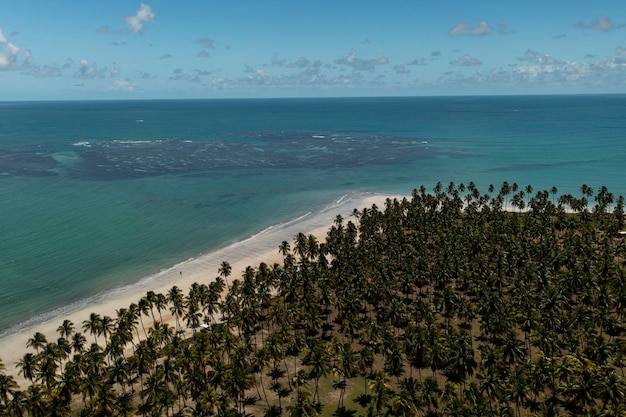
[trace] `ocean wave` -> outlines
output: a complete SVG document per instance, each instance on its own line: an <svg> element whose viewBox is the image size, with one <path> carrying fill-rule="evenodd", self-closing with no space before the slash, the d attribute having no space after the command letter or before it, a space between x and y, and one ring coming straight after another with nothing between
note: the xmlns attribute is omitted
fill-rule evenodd
<svg viewBox="0 0 626 417"><path fill-rule="evenodd" d="M156 144L164 143L163 142L163 140L158 139L156 140L114 140L110 142L116 144L133 145Z"/></svg>

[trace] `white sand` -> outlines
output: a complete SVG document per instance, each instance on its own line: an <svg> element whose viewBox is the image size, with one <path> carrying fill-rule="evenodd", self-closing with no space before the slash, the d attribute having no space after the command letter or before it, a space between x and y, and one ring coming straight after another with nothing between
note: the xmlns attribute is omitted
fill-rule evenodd
<svg viewBox="0 0 626 417"><path fill-rule="evenodd" d="M381 211L387 198L403 198L396 195L365 195L361 194L344 198L331 207L321 212L304 216L294 221L268 229L246 240L231 245L224 248L187 261L145 279L134 285L110 292L94 303L45 322L28 328L0 339L0 356L7 369L7 373L17 377L20 371L15 365L26 352L33 351L25 346L35 332L42 332L49 341L56 341L59 336L56 330L65 318L71 320L77 330L82 331L82 324L92 312L117 318L116 310L127 307L132 303L137 303L149 290L165 294L176 284L185 294L193 282L208 284L218 275L218 268L224 260L232 266L231 280L239 278L247 266L257 267L262 261L271 266L275 262L282 263L282 255L277 251L280 243L286 240L293 246L294 237L300 232L316 236L320 242L324 241L328 230L337 216L342 215L344 222L356 220L352 216L353 210L371 206L375 203ZM94 341L89 334L85 334L88 344ZM144 316L144 321L147 326L148 320Z"/></svg>

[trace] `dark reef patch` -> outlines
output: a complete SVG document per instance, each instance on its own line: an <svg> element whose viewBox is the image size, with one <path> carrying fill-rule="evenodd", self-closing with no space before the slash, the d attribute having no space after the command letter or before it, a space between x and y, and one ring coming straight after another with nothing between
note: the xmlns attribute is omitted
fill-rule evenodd
<svg viewBox="0 0 626 417"><path fill-rule="evenodd" d="M68 174L74 177L92 180L110 180L140 178L162 175L209 176L211 171L243 168L251 169L262 168L292 169L299 168L326 169L336 167L359 167L373 165L398 164L433 155L435 151L420 140L393 136L369 136L347 135L297 134L280 132L269 134L255 134L229 141L193 141L176 138L148 141L110 141L93 143L81 142L75 151L80 157L80 161L67 169Z"/></svg>
<svg viewBox="0 0 626 417"><path fill-rule="evenodd" d="M75 143L70 153L67 148L54 150L37 147L26 149L0 151L0 174L7 176L51 176L62 175L76 179L100 181L123 180L168 175L178 175L192 177L207 177L223 175L223 171L247 169L239 172L242 176L250 175L250 170L271 168L280 169L323 169L394 165L437 156L442 152L421 139L384 135L367 135L360 133L325 134L315 133L294 133L281 131L268 133L251 132L235 138L224 140L189 140L178 138L142 140L83 141ZM72 159L54 158L55 152L70 154Z"/></svg>
<svg viewBox="0 0 626 417"><path fill-rule="evenodd" d="M59 167L58 162L47 152L43 152L39 150L34 151L22 150L0 150L0 175L7 176L38 177L53 176L58 174L51 170Z"/></svg>

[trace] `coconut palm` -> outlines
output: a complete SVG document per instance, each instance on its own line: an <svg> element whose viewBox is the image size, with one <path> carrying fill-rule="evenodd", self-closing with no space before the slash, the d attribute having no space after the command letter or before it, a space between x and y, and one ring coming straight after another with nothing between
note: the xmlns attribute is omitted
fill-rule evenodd
<svg viewBox="0 0 626 417"><path fill-rule="evenodd" d="M316 408L309 398L309 394L305 391L299 388L296 392L296 396L294 400L294 403L287 406L288 416L291 417L316 417L320 415Z"/></svg>
<svg viewBox="0 0 626 417"><path fill-rule="evenodd" d="M176 286L173 286L168 293L167 297L169 302L171 305L170 310L175 317L176 325L176 332L177 334L182 330L180 324L180 318L184 312L184 300L182 291Z"/></svg>
<svg viewBox="0 0 626 417"><path fill-rule="evenodd" d="M14 378L10 375L6 375L4 372L0 372L0 410L6 410L18 390L18 385Z"/></svg>
<svg viewBox="0 0 626 417"><path fill-rule="evenodd" d="M88 319L84 320L82 327L83 331L88 332L94 337L94 341L97 345L97 336L101 335L103 332L102 319L100 315L96 313L91 313Z"/></svg>
<svg viewBox="0 0 626 417"><path fill-rule="evenodd" d="M81 333L77 332L72 335L71 346L75 354L79 354L83 353L85 349L86 339L84 335Z"/></svg>
<svg viewBox="0 0 626 417"><path fill-rule="evenodd" d="M57 328L57 332L59 333L61 337L68 338L72 335L75 329L73 322L71 320L65 319L61 325Z"/></svg>
<svg viewBox="0 0 626 417"><path fill-rule="evenodd" d="M39 332L36 332L27 342L27 347L31 347L35 349L38 354L39 350L43 348L47 343L47 339L45 335Z"/></svg>
<svg viewBox="0 0 626 417"><path fill-rule="evenodd" d="M223 261L218 269L218 273L220 277L222 277L225 281L227 284L227 280L230 275L231 275L232 269L231 265L227 262Z"/></svg>
<svg viewBox="0 0 626 417"><path fill-rule="evenodd" d="M374 375L369 387L369 388L372 393L372 399L369 406L369 412L371 415L376 417L384 415L387 406L391 398L392 389L389 384L389 380L382 371L377 371Z"/></svg>
<svg viewBox="0 0 626 417"><path fill-rule="evenodd" d="M39 369L40 363L40 358L32 353L26 353L17 363L17 367L21 369L23 377L28 380L32 382L35 376Z"/></svg>
<svg viewBox="0 0 626 417"><path fill-rule="evenodd" d="M310 339L306 353L302 361L303 365L308 366L309 377L315 381L315 389L312 400L315 403L320 403L319 392L319 382L322 377L326 377L331 369L330 359L326 345L317 339Z"/></svg>

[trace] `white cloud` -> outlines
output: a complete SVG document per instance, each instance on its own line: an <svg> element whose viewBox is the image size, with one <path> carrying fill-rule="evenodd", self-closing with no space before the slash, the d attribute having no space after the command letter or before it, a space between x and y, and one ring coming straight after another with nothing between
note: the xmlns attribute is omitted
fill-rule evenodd
<svg viewBox="0 0 626 417"><path fill-rule="evenodd" d="M22 61L21 65L22 67L26 67L30 66L31 53L30 50L26 50L22 55Z"/></svg>
<svg viewBox="0 0 626 417"><path fill-rule="evenodd" d="M366 60L358 58L355 50L354 49L350 51L349 56L335 60L335 63L341 65L349 66L358 71L373 71L377 65L384 65L389 63L388 58L382 57L375 59L368 59Z"/></svg>
<svg viewBox="0 0 626 417"><path fill-rule="evenodd" d="M137 86L127 80L115 80L115 81L111 89L115 91L119 91L130 92L137 90Z"/></svg>
<svg viewBox="0 0 626 417"><path fill-rule="evenodd" d="M60 68L55 65L44 65L46 66L32 68L26 73L29 75L34 76L38 78L42 78L57 77L61 76L62 74L61 68Z"/></svg>
<svg viewBox="0 0 626 417"><path fill-rule="evenodd" d="M412 72L404 66L406 65L395 65L393 68L394 72L397 74L403 74L401 75L409 74Z"/></svg>
<svg viewBox="0 0 626 417"><path fill-rule="evenodd" d="M507 67L484 72L478 71L474 74L466 77L453 74L447 81L476 84L493 84L549 86L606 86L623 85L626 78L626 63L622 57L615 58L603 57L591 62L561 61L550 57L549 61L541 58L547 55L538 54L534 61L527 60L528 64Z"/></svg>
<svg viewBox="0 0 626 417"><path fill-rule="evenodd" d="M20 48L9 42L7 45L6 50L6 54L10 61L12 59L14 60L16 59L18 54L19 54Z"/></svg>
<svg viewBox="0 0 626 417"><path fill-rule="evenodd" d="M2 28L0 28L0 43L6 43L7 41L6 37L3 35Z"/></svg>
<svg viewBox="0 0 626 417"><path fill-rule="evenodd" d="M621 47L617 47L615 50L615 54L618 56L622 57L626 57L626 48Z"/></svg>
<svg viewBox="0 0 626 417"><path fill-rule="evenodd" d="M146 4L142 3L137 11L135 15L125 17L125 19L127 26L131 31L135 33L139 33L143 31L145 27L145 23L155 21L156 15L150 6Z"/></svg>
<svg viewBox="0 0 626 417"><path fill-rule="evenodd" d="M604 31L609 31L613 29L613 25L611 19L604 16L598 16L593 22L591 27L595 30Z"/></svg>
<svg viewBox="0 0 626 417"><path fill-rule="evenodd" d="M415 66L419 66L426 65L426 62L424 58L417 58L415 59L405 65Z"/></svg>
<svg viewBox="0 0 626 417"><path fill-rule="evenodd" d="M103 78L107 70L106 68L99 69L96 63L90 64L87 59L81 59L79 62L79 69L75 72L73 76L80 79L86 79Z"/></svg>
<svg viewBox="0 0 626 417"><path fill-rule="evenodd" d="M170 80L179 81L186 81L190 82L199 83L201 82L199 75L195 75L184 72L181 68L174 70L172 74L169 78Z"/></svg>
<svg viewBox="0 0 626 417"><path fill-rule="evenodd" d="M19 68L17 64L17 59L20 52L20 48L16 46L12 43L8 42L6 47L4 53L0 53L0 70L14 70ZM26 66L30 58L30 52L26 51L23 55L23 65Z"/></svg>
<svg viewBox="0 0 626 417"><path fill-rule="evenodd" d="M450 61L451 66L452 65L459 66L477 66L483 64L479 60L468 55L464 55L464 56L455 60Z"/></svg>
<svg viewBox="0 0 626 417"><path fill-rule="evenodd" d="M288 68L305 68L309 66L310 62L309 60L303 57L302 57L297 60L292 62L287 63L286 66Z"/></svg>
<svg viewBox="0 0 626 417"><path fill-rule="evenodd" d="M202 58L206 58L210 57L210 54L204 50L200 50L202 51L198 52L197 57Z"/></svg>
<svg viewBox="0 0 626 417"><path fill-rule="evenodd" d="M590 29L594 30L607 32L612 30L614 26L613 25L612 20L608 17L600 15L590 23L581 22L577 22L575 25L576 27L584 29Z"/></svg>
<svg viewBox="0 0 626 417"><path fill-rule="evenodd" d="M286 60L279 57L278 53L274 53L271 59L271 66L276 66L281 67L285 65L286 61Z"/></svg>
<svg viewBox="0 0 626 417"><path fill-rule="evenodd" d="M111 77L114 78L120 75L120 68L115 62L111 67L109 71Z"/></svg>
<svg viewBox="0 0 626 417"><path fill-rule="evenodd" d="M471 24L467 22L462 22L458 23L453 27L449 29L449 36L461 36L465 35L470 36L474 36L489 35L492 33L492 29L485 20L481 20L476 26L471 26Z"/></svg>
<svg viewBox="0 0 626 417"><path fill-rule="evenodd" d="M529 49L527 49L522 57L516 58L520 61L523 61L535 63L543 65L553 65L559 63L556 59L549 55L544 54L540 52Z"/></svg>
<svg viewBox="0 0 626 417"><path fill-rule="evenodd" d="M206 37L197 40L194 42L203 46L203 48L210 49L214 49L214 41L211 39Z"/></svg>
<svg viewBox="0 0 626 417"><path fill-rule="evenodd" d="M170 59L173 57L171 54L167 53L162 55L158 58L161 60Z"/></svg>

